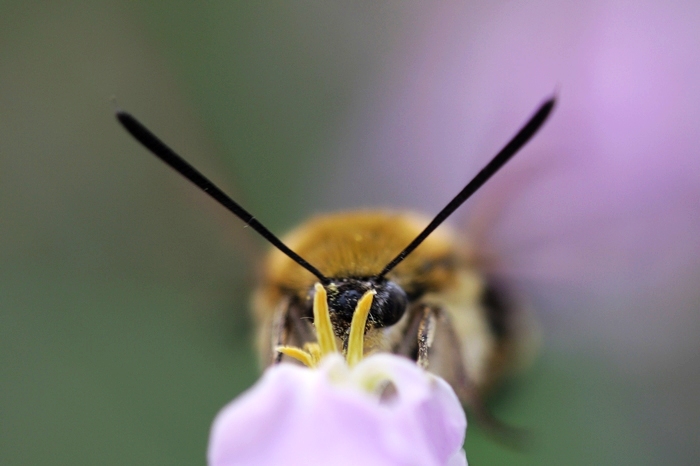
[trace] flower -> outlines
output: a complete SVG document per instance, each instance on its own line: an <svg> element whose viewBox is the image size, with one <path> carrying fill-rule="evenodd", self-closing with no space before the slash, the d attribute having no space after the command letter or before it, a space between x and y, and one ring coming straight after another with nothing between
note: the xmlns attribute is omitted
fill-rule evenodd
<svg viewBox="0 0 700 466"><path fill-rule="evenodd" d="M357 324L353 321L346 359L335 349L335 340L331 338L325 292L321 286L317 285L314 310L318 344L307 345L306 350L281 348L286 355L296 353L309 367L284 363L270 367L251 389L222 409L212 427L208 452L209 466L302 464L307 465L466 465L466 457L462 448L466 426L466 417L458 399L451 387L442 379L425 371L406 358L384 353L362 357L362 338L352 338L353 330L363 329L373 296L368 293L360 301L356 310Z"/></svg>

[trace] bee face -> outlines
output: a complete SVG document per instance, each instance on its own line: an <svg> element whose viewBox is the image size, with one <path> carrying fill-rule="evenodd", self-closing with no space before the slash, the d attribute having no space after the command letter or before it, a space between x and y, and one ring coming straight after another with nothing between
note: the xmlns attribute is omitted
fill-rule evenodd
<svg viewBox="0 0 700 466"><path fill-rule="evenodd" d="M447 227L442 227L425 240L409 257L385 277L375 278L377 274L388 261L420 232L429 219L412 213L385 211L360 211L327 215L311 219L283 238L285 242L318 265L319 269L330 278L326 288L329 306L339 343L343 344L358 299L365 292L373 289L377 292L370 313L366 347L368 351L381 350L393 351L407 331L407 327L421 306L427 303L442 305L443 298L458 302L479 300L479 285L475 285L461 296L458 290L463 286L462 273L474 270L473 254L465 241L457 241L455 232ZM311 309L316 278L277 250L272 249L264 263L264 274L254 297L254 308L258 330L258 346L262 361L265 365L274 359L271 330L274 326L274 316L286 302L289 309L289 337L300 346L307 342L306 337L313 339ZM473 304L464 304L468 309Z"/></svg>
<svg viewBox="0 0 700 466"><path fill-rule="evenodd" d="M346 333L351 323L358 301L366 292L374 290L375 293L368 319L368 326L375 328L382 328L396 324L405 313L408 302L408 298L404 290L398 285L390 280L370 278L363 279L347 278L346 279L334 280L327 286L328 303L332 321L338 332Z"/></svg>
<svg viewBox="0 0 700 466"><path fill-rule="evenodd" d="M399 285L389 280L369 277L367 278L348 278L334 279L326 286L327 302L329 311L336 335L342 339L346 338L359 300L367 291L374 291L374 296L367 321L367 330L388 327L398 322L405 313L408 303L408 298L404 290ZM307 319L313 319L312 305L316 291L314 286L308 292L306 310L303 317Z"/></svg>
<svg viewBox="0 0 700 466"><path fill-rule="evenodd" d="M368 321L368 334L378 334L369 330L389 329L401 321L410 307L424 294L438 292L453 283L457 254L463 252L455 247L451 230L447 228L435 232L409 257L386 277L376 277L383 266L415 236L426 222L425 218L411 213L383 211L359 211L328 215L311 219L283 238L285 242L315 263L324 274L330 277L326 286L329 308L336 333L343 344L358 300L367 291L376 290ZM311 322L311 306L316 278L274 248L265 260L263 278L255 294L254 305L259 331L259 346L263 360L271 356L268 329L272 310L277 308L282 300L289 301L290 306L304 309L299 313L306 322Z"/></svg>

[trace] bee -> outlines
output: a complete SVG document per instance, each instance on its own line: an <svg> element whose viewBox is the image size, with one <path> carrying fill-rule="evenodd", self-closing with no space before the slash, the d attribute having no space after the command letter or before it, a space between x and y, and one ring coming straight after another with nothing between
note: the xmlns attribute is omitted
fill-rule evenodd
<svg viewBox="0 0 700 466"><path fill-rule="evenodd" d="M508 429L490 415L483 402L483 396L501 377L517 355L518 330L514 322L514 311L478 266L477 255L456 232L441 224L518 152L540 129L556 105L554 96L544 102L510 141L432 220L410 212L369 210L323 215L309 220L280 240L252 215L166 145L130 114L118 110L117 119L132 136L155 155L216 200L274 246L265 259L261 280L253 294L253 312L257 328L257 349L263 365L275 364L287 357L275 349L287 345L301 347L314 340L312 305L316 286L321 285L326 291L333 330L338 344L347 350L350 325L359 299L368 291L375 292L364 333L365 354L382 351L403 355L449 382L461 400L487 428L501 432Z"/></svg>

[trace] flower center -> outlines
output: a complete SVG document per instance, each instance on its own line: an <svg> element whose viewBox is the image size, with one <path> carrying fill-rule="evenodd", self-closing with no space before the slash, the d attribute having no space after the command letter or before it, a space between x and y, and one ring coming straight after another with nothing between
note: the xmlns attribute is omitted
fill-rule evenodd
<svg viewBox="0 0 700 466"><path fill-rule="evenodd" d="M313 306L314 324L317 339L317 343L306 343L303 348L291 346L278 346L276 350L301 362L309 367L316 367L324 356L335 353L339 353L329 311L326 290L320 283L316 283ZM376 290L370 290L363 295L358 302L352 317L347 347L346 358L347 363L351 367L358 363L363 358L364 348L364 333L367 320Z"/></svg>

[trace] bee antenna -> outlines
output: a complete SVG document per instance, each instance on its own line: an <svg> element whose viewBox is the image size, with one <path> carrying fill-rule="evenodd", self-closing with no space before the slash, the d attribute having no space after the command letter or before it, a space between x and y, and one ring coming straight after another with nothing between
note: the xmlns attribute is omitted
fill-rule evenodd
<svg viewBox="0 0 700 466"><path fill-rule="evenodd" d="M531 118L497 155L436 215L427 227L375 277L381 279L401 262L412 252L443 222L501 168L537 133L553 110L556 100L556 94L545 101Z"/></svg>
<svg viewBox="0 0 700 466"><path fill-rule="evenodd" d="M324 285L331 281L317 269L293 251L248 212L180 156L176 153L152 133L134 117L126 112L119 110L116 114L117 119L128 132L139 142L161 160L190 181L243 221L270 243L298 264L317 277Z"/></svg>

